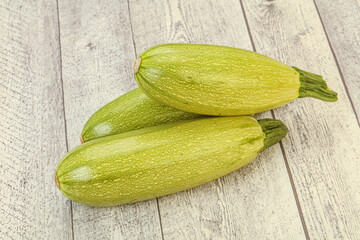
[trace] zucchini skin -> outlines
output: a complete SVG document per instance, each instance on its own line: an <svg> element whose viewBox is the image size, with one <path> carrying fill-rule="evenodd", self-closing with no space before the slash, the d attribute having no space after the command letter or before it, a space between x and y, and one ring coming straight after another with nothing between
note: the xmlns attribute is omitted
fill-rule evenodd
<svg viewBox="0 0 360 240"><path fill-rule="evenodd" d="M313 92L301 84L301 73L296 69L269 57L251 51L223 46L196 44L165 44L153 47L142 53L135 63L134 68L135 77L139 85L145 93L162 103L181 110L201 114L219 116L244 115L262 112L282 106L299 97L301 92L301 97L312 96L327 101L336 101L336 95L331 94L330 98L322 98L322 92L315 94L309 94ZM328 92L333 92L329 89L324 88ZM321 78L322 83L326 82Z"/></svg>
<svg viewBox="0 0 360 240"><path fill-rule="evenodd" d="M112 206L140 201L166 195L194 187L225 175L249 163L265 148L277 142L287 134L287 128L280 120L267 120L264 124L249 116L238 116L239 117L206 118L189 120L146 128L93 140L77 147L64 156L58 165L56 171L56 184L64 195L75 202L92 206Z"/></svg>
<svg viewBox="0 0 360 240"><path fill-rule="evenodd" d="M130 131L142 128L154 126L162 124L201 117L201 115L181 111L162 104L148 97L141 89L137 88L123 95L111 102L101 108L89 118L82 131L81 136L81 143L86 142L98 138Z"/></svg>

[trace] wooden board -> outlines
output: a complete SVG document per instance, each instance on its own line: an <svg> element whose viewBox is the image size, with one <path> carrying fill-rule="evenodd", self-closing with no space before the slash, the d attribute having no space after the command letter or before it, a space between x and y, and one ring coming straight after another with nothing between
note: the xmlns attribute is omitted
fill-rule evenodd
<svg viewBox="0 0 360 240"><path fill-rule="evenodd" d="M182 1L178 0L62 1L15 1L0 1L0 239L311 239L360 239L360 180L358 176L360 155L359 102L359 74L357 68L359 64L359 1L287 0L231 0L227 1L205 0ZM136 87L132 72L133 60L143 51L152 46L169 42L178 42L218 44L254 50L298 67L323 75L330 87L339 93L339 102L327 103L312 99L300 99L274 111L257 115L256 118L275 117L284 121L291 131L283 142L265 151L251 164L220 179L187 191L140 203L108 208L94 208L72 203L57 190L54 183L54 172L57 163L66 152L79 144L79 135L87 119L101 106Z"/></svg>
<svg viewBox="0 0 360 240"><path fill-rule="evenodd" d="M318 10L329 41L330 41L335 58L336 58L338 67L340 67L340 73L352 102L353 107L357 114L358 122L360 117L360 72L358 68L360 65L360 29L359 25L360 21L360 2L356 0L339 0L335 1L315 0L316 5Z"/></svg>
<svg viewBox="0 0 360 240"><path fill-rule="evenodd" d="M284 121L291 131L288 136L283 142L284 150L286 154L299 198L302 211L304 215L306 228L310 238L331 239L360 239L360 231L358 227L360 206L360 179L358 175L360 170L359 159L360 133L354 113L342 82L314 4L312 0L300 1L257 1L243 0L245 11L249 23L249 27L257 51L303 69L323 75L330 87L339 93L339 101L335 103L328 103L313 99L299 99L282 108L275 110L276 117Z"/></svg>
<svg viewBox="0 0 360 240"><path fill-rule="evenodd" d="M69 1L59 1L61 41L65 107L69 145L70 149L80 144L79 136L84 125L89 117L100 107L137 86L132 73L132 65L135 58L129 18L127 1L107 1L101 3L97 1ZM156 199L135 204L110 208L95 208L73 203L74 235L76 239L108 239L112 238L119 239L161 239L161 232Z"/></svg>
<svg viewBox="0 0 360 240"><path fill-rule="evenodd" d="M25 3L21 1L1 1L0 6L0 132L0 239L72 239L70 201L63 197L56 187L54 181L54 174L56 165L59 159L66 151L66 138L64 129L64 116L62 94L59 40L56 1L36 1Z"/></svg>
<svg viewBox="0 0 360 240"><path fill-rule="evenodd" d="M187 191L160 198L159 202L164 238L169 239L299 239L305 238L300 218L280 147L278 145L265 151L251 164L231 174L220 179ZM158 44L172 42L181 42L218 44L243 48L252 50L251 44L242 13L240 3L236 1L205 1L152 1L147 6L138 1L129 1L135 44L138 55L147 48ZM270 117L272 113L268 112L258 116L259 118ZM152 6L152 11L147 10L148 6Z"/></svg>

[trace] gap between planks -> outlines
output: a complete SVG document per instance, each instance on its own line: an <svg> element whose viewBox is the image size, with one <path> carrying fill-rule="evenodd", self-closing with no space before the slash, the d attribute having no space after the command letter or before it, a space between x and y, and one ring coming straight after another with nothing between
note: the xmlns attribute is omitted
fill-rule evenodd
<svg viewBox="0 0 360 240"><path fill-rule="evenodd" d="M302 225L305 236L307 240L311 239L310 238L309 234L304 217L299 199L292 175L284 148L281 140L279 143L286 167L289 179L292 189L296 204L299 215ZM243 13L243 15L248 32L252 47L254 52L257 52L250 29L250 27L248 21L242 1L243 0L239 0L240 5ZM271 114L274 119L276 119L275 114L273 110L271 110Z"/></svg>
<svg viewBox="0 0 360 240"><path fill-rule="evenodd" d="M331 53L334 59L343 84L345 89L345 91L349 100L353 111L357 120L358 125L360 126L360 123L357 111L356 110L352 99L347 86L341 69L336 55L331 44L329 37L323 22L321 15L319 11L316 3L315 0L313 0L314 5L318 16L320 20L321 24L322 27L328 43L331 51Z"/></svg>
<svg viewBox="0 0 360 240"><path fill-rule="evenodd" d="M63 79L62 70L62 54L61 37L60 26L59 7L59 2L60 1L56 0L56 8L58 27L58 34L59 54L59 61L60 68L59 66L60 72L59 71L61 85L62 101L63 108L64 122L64 127L66 146L66 150L68 153L69 149L68 139L67 124L66 113L65 108L64 89ZM72 238L73 240L75 239L74 234L73 213L73 204L71 200L69 200L70 202L70 208L71 222Z"/></svg>
<svg viewBox="0 0 360 240"><path fill-rule="evenodd" d="M327 32L317 6L315 0L312 0L313 3L322 26L324 34L326 38L334 60L345 90L347 96L350 102L353 111L357 120L358 125L360 125L358 115L353 102L347 86L341 69L337 58L331 43ZM303 227L306 239L310 239L309 233L306 224L297 192L287 158L282 142L281 140L279 143L282 152L289 177L298 209L299 214ZM249 36L254 52L256 52L256 48L253 39L248 21L243 4L242 0L239 0L242 10ZM275 114L273 110L270 111L274 119L275 118Z"/></svg>
<svg viewBox="0 0 360 240"><path fill-rule="evenodd" d="M128 9L128 13L129 17L130 27L132 38L133 45L134 49L135 58L133 59L137 59L138 55L137 57L136 43L135 42L133 29L131 15L130 8L130 4L129 0L127 0ZM161 214L160 209L159 200L160 199L156 198L157 207L158 211L158 215L160 226L162 240L164 240L163 226L162 223Z"/></svg>

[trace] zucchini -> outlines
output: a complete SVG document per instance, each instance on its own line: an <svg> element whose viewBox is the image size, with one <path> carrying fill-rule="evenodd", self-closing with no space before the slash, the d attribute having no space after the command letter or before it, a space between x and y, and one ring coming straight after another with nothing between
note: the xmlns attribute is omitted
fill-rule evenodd
<svg viewBox="0 0 360 240"><path fill-rule="evenodd" d="M326 101L337 101L337 94L329 89L322 77L287 65L271 58L251 51L222 46L194 44L167 44L154 47L141 54L134 64L134 73L138 84L146 94L162 103L184 111L207 115L224 116L253 114L282 106L297 98L311 97Z"/></svg>
<svg viewBox="0 0 360 240"><path fill-rule="evenodd" d="M55 177L56 184L63 194L70 199L79 203L92 206L111 206L135 202L162 196L194 187L225 175L249 163L263 150L281 140L287 133L287 128L281 121L270 119L257 120L248 116L239 116L235 117L217 117L188 120L146 128L93 140L79 146L66 154L57 167Z"/></svg>
<svg viewBox="0 0 360 240"><path fill-rule="evenodd" d="M197 118L201 116L197 114L184 112L162 104L149 98L141 89L138 88L123 95L99 109L96 113L92 115L83 128L80 138L82 143L98 138L117 134L142 128L154 126L161 124L174 122L182 120Z"/></svg>

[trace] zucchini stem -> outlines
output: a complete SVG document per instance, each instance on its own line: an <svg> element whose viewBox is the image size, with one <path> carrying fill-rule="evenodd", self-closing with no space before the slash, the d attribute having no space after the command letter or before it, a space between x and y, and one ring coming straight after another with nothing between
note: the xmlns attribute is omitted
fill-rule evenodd
<svg viewBox="0 0 360 240"><path fill-rule="evenodd" d="M139 71L140 66L142 61L141 57L139 57L135 60L133 68L134 74L138 73Z"/></svg>
<svg viewBox="0 0 360 240"><path fill-rule="evenodd" d="M55 174L55 183L58 189L60 189L60 185L57 175L56 171Z"/></svg>
<svg viewBox="0 0 360 240"><path fill-rule="evenodd" d="M258 120L258 122L266 136L264 140L264 145L261 151L277 143L288 134L288 129L286 126L282 121L274 119L260 119L262 120Z"/></svg>
<svg viewBox="0 0 360 240"><path fill-rule="evenodd" d="M327 84L323 78L322 77L322 76L311 73L292 66L293 69L297 71L300 75L300 81L299 98L310 97L311 97L325 101L330 102L334 102L338 100L337 95L337 93L328 88Z"/></svg>

